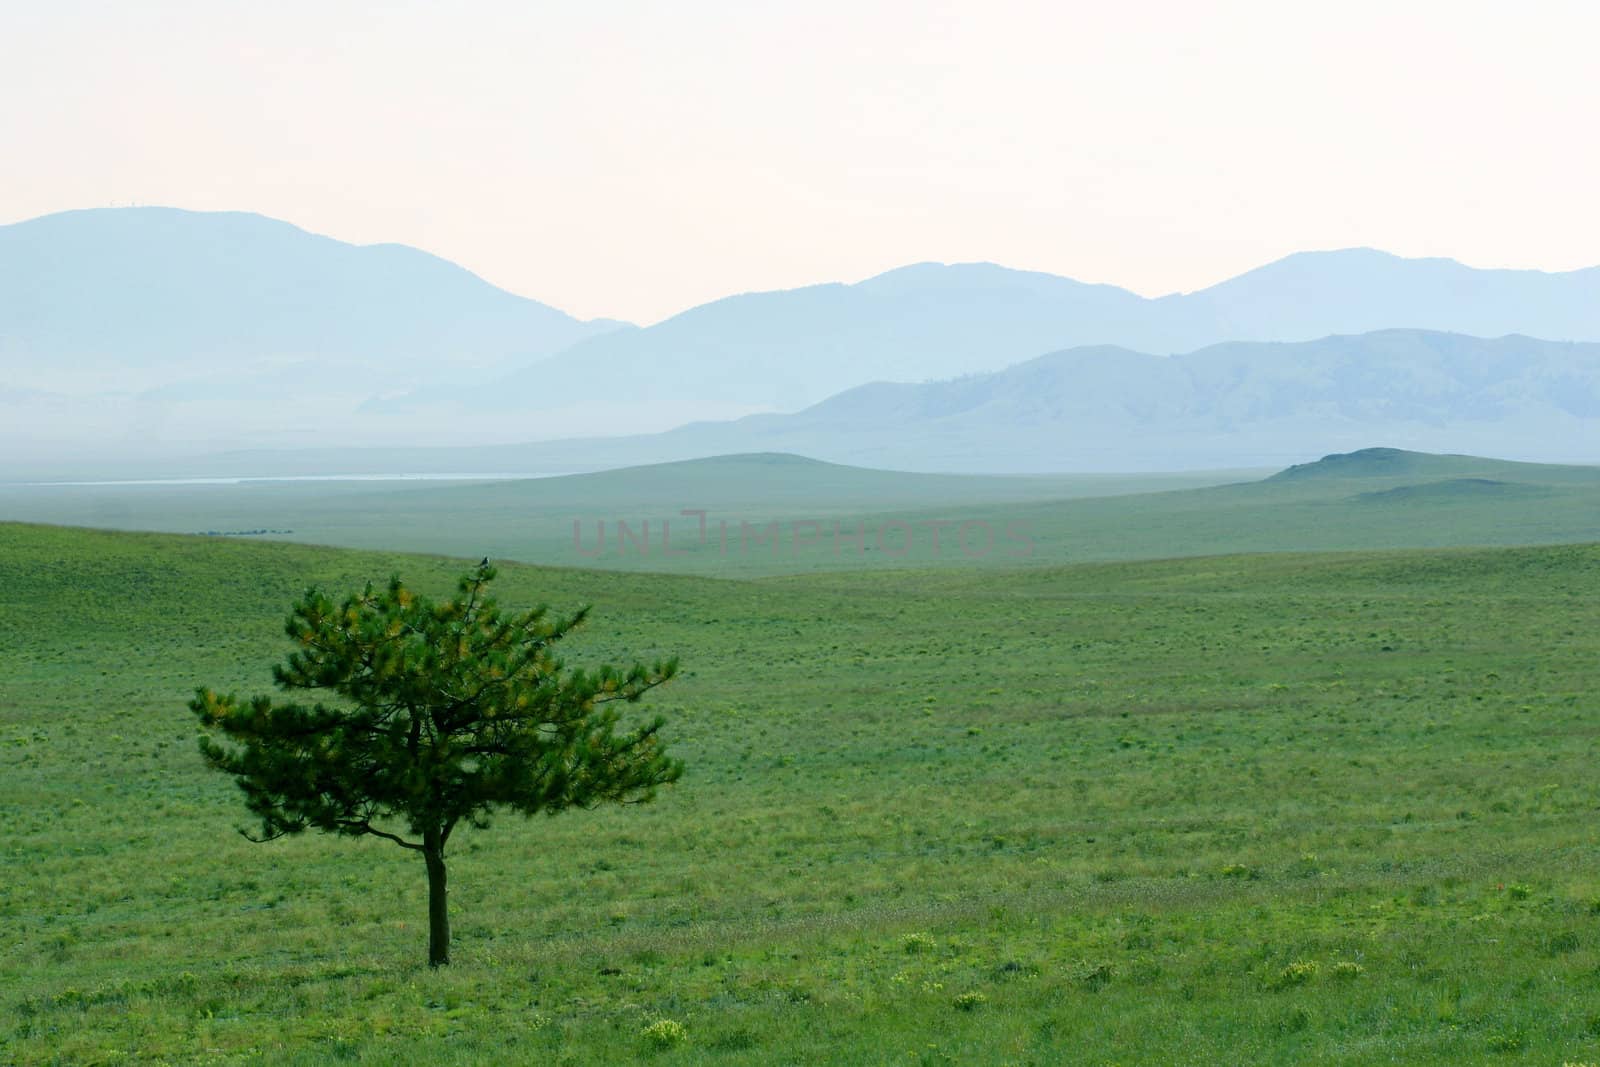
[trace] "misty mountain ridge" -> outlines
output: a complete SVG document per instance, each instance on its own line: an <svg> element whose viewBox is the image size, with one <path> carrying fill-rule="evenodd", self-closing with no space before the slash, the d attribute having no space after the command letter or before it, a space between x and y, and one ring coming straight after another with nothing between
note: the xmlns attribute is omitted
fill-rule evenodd
<svg viewBox="0 0 1600 1067"><path fill-rule="evenodd" d="M1168 358L1111 346L1077 348L1034 358L1001 371L931 383L876 383L852 389L796 414L753 416L730 424L689 426L663 436L662 445L702 452L773 450L905 469L987 471L1122 470L1278 465L1314 449L1359 448L1374 439L1387 439L1420 451L1471 451L1541 460L1600 459L1600 344L1551 342L1514 335L1491 340L1432 331L1389 330L1299 343L1231 342Z"/></svg>
<svg viewBox="0 0 1600 1067"><path fill-rule="evenodd" d="M1491 337L1518 334L1558 340L1600 340L1600 268L1563 273L1475 269L1447 259L1407 259L1368 249L1297 253L1204 290L1149 299L1120 288L984 264L914 264L856 283L734 296L697 307L654 326L593 338L495 381L488 391L490 409L531 414L558 427L550 436L603 434L669 425L686 413L700 420L771 411L795 411L866 380L923 382L997 370L1047 351L1107 345L1158 355L1191 351L1227 341L1301 341L1394 328L1424 329ZM486 395L479 389L446 389L370 405L371 412L483 410ZM649 399L616 396L598 417L574 424L560 417L565 398L592 394L601 376Z"/></svg>
<svg viewBox="0 0 1600 1067"><path fill-rule="evenodd" d="M1447 358L1425 346L1368 369L1394 378L1395 397L1347 366L1338 388L1253 361L1226 372L1227 341L1319 341L1324 356L1347 338L1389 328L1600 341L1600 268L1562 273L1480 270L1442 259L1410 260L1366 249L1299 253L1200 291L1149 299L1123 289L989 264L911 264L859 282L729 296L641 329L605 320L586 323L496 288L445 260L399 245L350 246L258 215L140 208L67 212L0 228L0 446L89 455L326 445L414 446L628 437L756 413L797 412L796 423L751 423L737 431L689 426L680 440L751 433L808 436L803 427L875 417L900 422L900 433L938 430L927 459L973 470L1010 455L1039 470L1037 455L1085 452L1058 434L1062 421L1173 422L1147 441L1260 427L1273 411L1298 411L1304 388L1321 389L1309 429L1368 429L1386 417L1423 429L1444 410L1481 428L1528 405L1533 384L1500 365L1471 369L1471 360L1515 358L1466 348ZM1319 440L1308 436L1286 451L1278 439L1206 451L1252 466L1301 456ZM855 426L843 435L875 450L861 457L824 445L829 456L868 463L920 452L916 441L892 445ZM1562 418L1585 419L1581 387L1564 401L1558 388L1539 395ZM1056 427L1033 448L994 443L1034 425ZM1160 366L1171 352L1189 352L1182 372ZM1128 467L1106 454L1091 469ZM1581 360L1570 371L1579 385L1589 380ZM1214 363L1212 380L1189 372ZM1330 444L1371 441L1336 434ZM1133 469L1153 463L1144 447ZM1443 373L1442 393L1426 380Z"/></svg>
<svg viewBox="0 0 1600 1067"><path fill-rule="evenodd" d="M1290 467L1277 477L1286 481L1389 478L1503 478L1478 460L1449 454L1418 458L1418 452L1499 455L1526 461L1590 464L1600 459L1600 344L1549 342L1514 335L1491 340L1413 329L1295 343L1232 342L1169 358L1104 345L1047 354L996 372L928 383L875 383L857 387L797 413L756 415L729 421L695 423L664 433L455 448L333 449L236 453L163 468L171 476L315 472L586 471L734 454L785 453L836 463L904 471L980 473L1120 473ZM1316 464L1300 464L1306 455L1331 453ZM1396 447L1368 449L1373 440L1392 441Z"/></svg>
<svg viewBox="0 0 1600 1067"><path fill-rule="evenodd" d="M315 367L334 378L347 371L362 395L429 382L457 381L538 358L624 324L603 320L585 323L546 305L500 290L463 268L425 252L399 244L351 245L255 214L151 207L71 211L0 227L0 360L9 383L67 392L82 390L86 373L101 387L141 391L194 379L228 385Z"/></svg>
<svg viewBox="0 0 1600 1067"><path fill-rule="evenodd" d="M529 470L583 469L746 452L795 453L835 462L901 470L974 472L1143 471L1269 467L1296 463L1308 453L1363 449L1372 440L1388 440L1413 451L1502 455L1530 460L1584 462L1600 459L1600 344L1544 341L1515 335L1492 339L1422 330L1389 330L1306 342L1229 342L1170 358L1113 346L1089 346L1038 356L997 372L922 383L874 383L853 388L794 414L761 414L730 421L696 423L660 434L537 443L493 450ZM1360 452L1364 469L1379 461Z"/></svg>

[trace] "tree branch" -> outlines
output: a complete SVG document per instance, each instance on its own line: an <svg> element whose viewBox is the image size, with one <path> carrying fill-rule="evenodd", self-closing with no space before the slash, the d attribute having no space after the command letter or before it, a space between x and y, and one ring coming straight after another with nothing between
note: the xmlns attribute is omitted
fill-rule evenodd
<svg viewBox="0 0 1600 1067"><path fill-rule="evenodd" d="M398 835L377 829L366 822L359 823L340 823L341 828L348 830L380 837L394 842L402 847L413 850L422 851L424 846L406 840Z"/></svg>

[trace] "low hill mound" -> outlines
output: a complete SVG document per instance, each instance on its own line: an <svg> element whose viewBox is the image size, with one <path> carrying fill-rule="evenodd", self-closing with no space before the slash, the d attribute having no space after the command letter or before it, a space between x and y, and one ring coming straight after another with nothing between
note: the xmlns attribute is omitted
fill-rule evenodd
<svg viewBox="0 0 1600 1067"><path fill-rule="evenodd" d="M1359 493L1352 499L1367 503L1436 502L1489 499L1522 499L1546 496L1552 491L1542 486L1483 478L1455 478L1438 481Z"/></svg>
<svg viewBox="0 0 1600 1067"><path fill-rule="evenodd" d="M1522 462L1458 454L1438 454L1387 447L1372 447L1348 453L1331 454L1312 462L1291 466L1264 480L1268 483L1313 483L1320 480L1394 480L1422 481L1439 480L1547 484L1600 483L1600 467Z"/></svg>

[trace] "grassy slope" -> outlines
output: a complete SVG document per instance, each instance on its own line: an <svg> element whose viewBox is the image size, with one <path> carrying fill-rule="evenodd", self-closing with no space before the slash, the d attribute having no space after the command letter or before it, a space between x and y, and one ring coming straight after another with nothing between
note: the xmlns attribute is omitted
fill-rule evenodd
<svg viewBox="0 0 1600 1067"><path fill-rule="evenodd" d="M1176 492L1010 506L1001 511L966 508L948 510L946 517L955 521L995 514L1023 523L1033 533L1036 561L1158 558L1219 553L1558 543L1600 539L1600 468L1511 463L1496 460L1403 453L1405 462L1353 464L1338 461L1298 467L1261 481Z"/></svg>
<svg viewBox="0 0 1600 1067"><path fill-rule="evenodd" d="M307 838L256 847L231 834L244 812L230 784L201 770L183 701L194 684L260 688L287 602L310 580L341 588L397 570L441 592L459 566L448 561L274 545L0 525L0 810L8 811L7 876L0 884L0 1061L111 1062L135 1053L177 1061L697 1063L850 1062L1438 1062L1597 1059L1600 1004L1593 664L1600 649L1600 547L1218 558L1005 572L962 570L795 577L756 582L509 567L501 599L600 606L575 659L678 652L689 672L659 699L690 775L652 807L504 823L459 842L452 879L460 964L438 975L425 969L421 865L388 844ZM638 1035L657 1016L684 1022L689 1043L656 1055Z"/></svg>
<svg viewBox="0 0 1600 1067"><path fill-rule="evenodd" d="M214 487L0 491L0 516L38 521L172 531L293 530L284 538L309 543L449 553L558 564L740 576L935 565L1048 565L1091 560L1176 557L1230 552L1560 543L1600 538L1600 469L1373 450L1295 468L1264 480L1153 492L1162 482L1075 477L999 478L904 474L838 466L784 456L741 456L536 481L399 489L320 484ZM606 524L605 552L593 558L574 548L573 521L578 520L583 550L595 551L600 521ZM708 511L708 539L698 544L698 519L680 514L687 508ZM776 519L782 543L775 549L755 537ZM670 521L675 556L662 551L662 520ZM936 552L931 521L948 521ZM626 521L635 539L623 546L617 522ZM641 551L637 534L650 522L649 551ZM1028 541L1005 539L1013 523ZM865 532L864 547L847 538L857 528ZM957 531L971 522L964 551ZM1143 492L1104 495L1142 486Z"/></svg>
<svg viewBox="0 0 1600 1067"><path fill-rule="evenodd" d="M681 545L697 528L697 519L680 515L684 509L706 509L712 522L731 520L737 540L740 519L761 525L774 519L854 520L888 512L1002 505L1216 484L1254 475L1248 472L1158 475L965 476L880 471L825 463L787 455L750 455L691 461L556 478L467 485L375 486L370 483L252 483L236 486L0 486L0 519L182 533L259 530L294 531L277 537L308 543L434 552L582 566L587 560L573 549L572 522L579 519L591 544L597 520L607 523L609 551L596 565L748 573L811 568L760 558L749 560L664 558L659 553L662 520L671 521L673 545ZM616 521L625 519L635 533L648 520L656 552L642 561L615 549Z"/></svg>

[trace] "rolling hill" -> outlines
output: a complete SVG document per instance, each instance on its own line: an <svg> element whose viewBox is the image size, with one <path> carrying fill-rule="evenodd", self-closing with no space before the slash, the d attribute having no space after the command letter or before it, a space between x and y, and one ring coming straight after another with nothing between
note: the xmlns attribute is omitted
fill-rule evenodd
<svg viewBox="0 0 1600 1067"><path fill-rule="evenodd" d="M831 464L789 454L734 455L558 477L464 484L383 484L330 481L247 481L237 485L76 485L0 486L0 519L184 533L271 530L275 538L324 543L489 554L498 558L555 560L573 557L573 524L606 523L613 538L621 521L640 533L648 524L659 551L666 521L678 546L698 524L694 511L704 511L713 530L721 521L739 521L852 520L868 514L968 506L980 507L1207 485L1251 475L1216 472L1197 475L1001 477L902 473ZM649 554L639 562L649 565L678 559Z"/></svg>
<svg viewBox="0 0 1600 1067"><path fill-rule="evenodd" d="M988 477L908 474L846 467L783 455L730 456L563 477L461 485L379 486L344 483L257 482L238 485L0 487L0 519L129 529L237 534L374 549L432 552L560 565L736 575L964 566L1034 567L1069 562L1183 557L1232 553L1535 544L1600 540L1600 467L1549 465L1378 448L1331 456L1265 477L1245 472L1182 476Z"/></svg>

